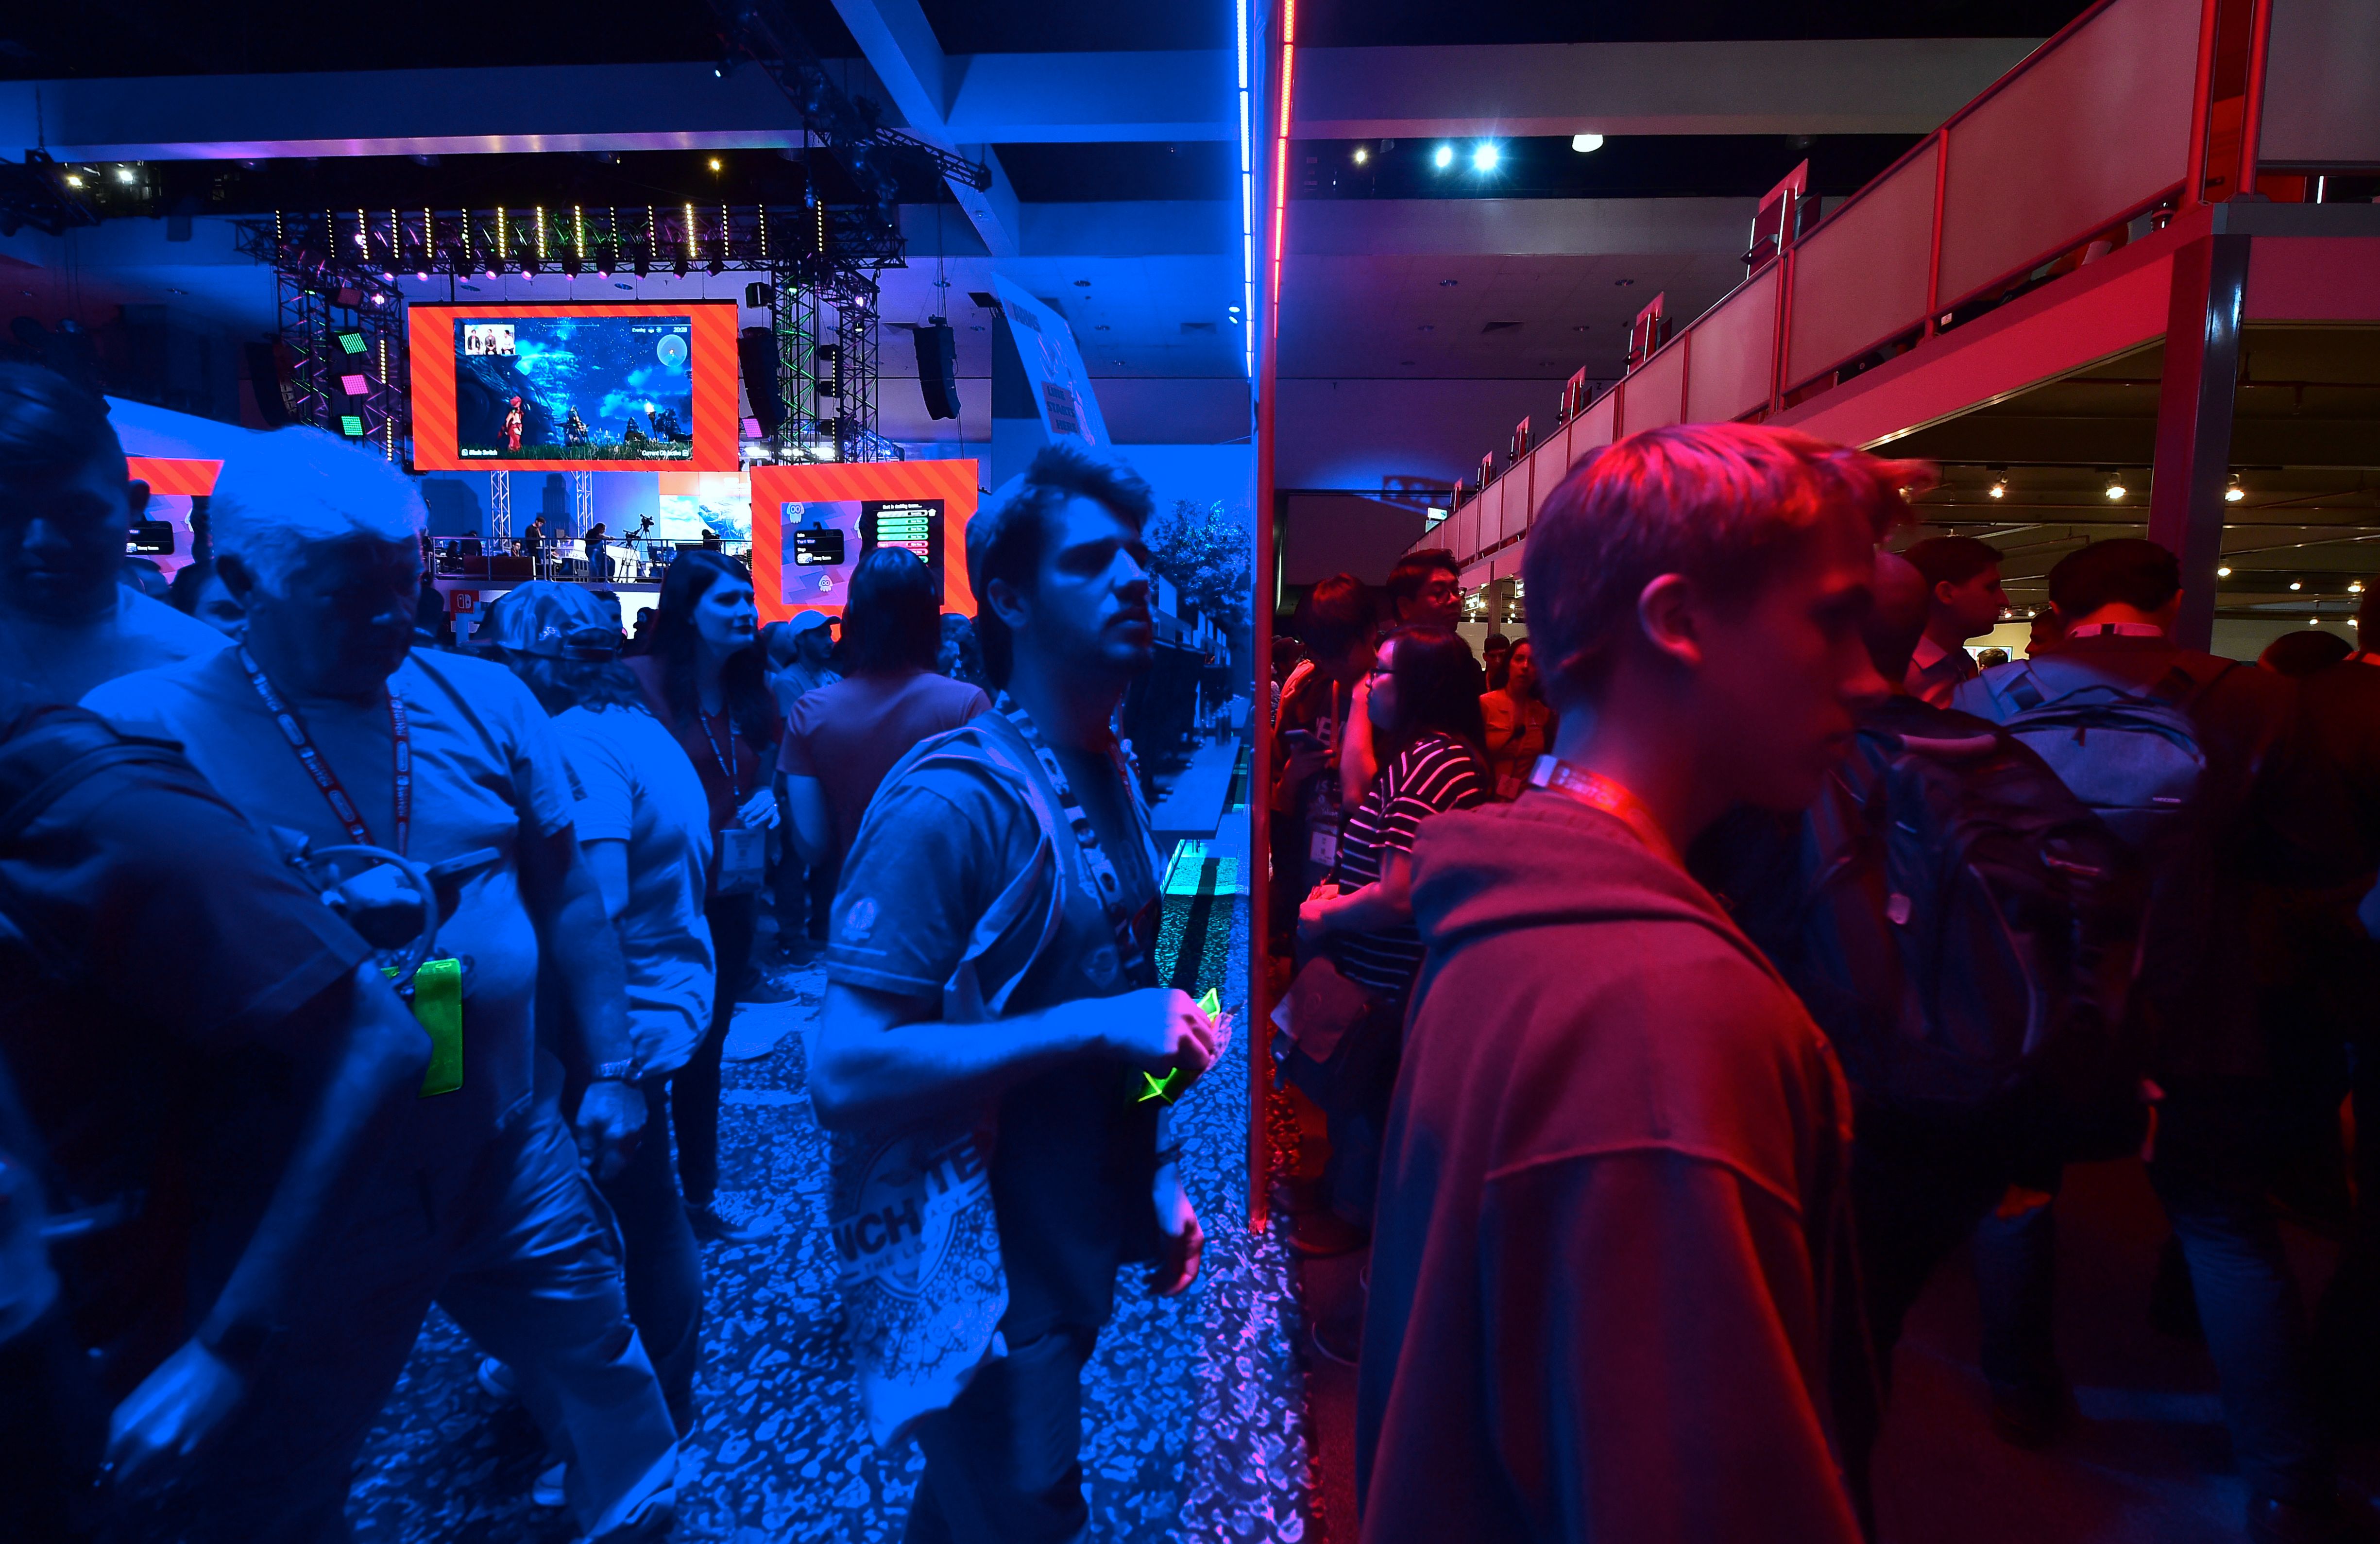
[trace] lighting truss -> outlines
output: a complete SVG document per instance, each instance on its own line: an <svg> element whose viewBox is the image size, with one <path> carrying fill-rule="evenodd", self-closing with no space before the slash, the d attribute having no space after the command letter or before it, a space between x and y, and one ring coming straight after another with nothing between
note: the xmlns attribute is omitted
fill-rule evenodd
<svg viewBox="0 0 2380 1544"><path fill-rule="evenodd" d="M406 354L402 302L394 286L337 253L344 238L368 250L367 216L326 213L292 219L282 214L268 222L242 222L237 233L239 249L273 268L277 332L292 365L284 395L292 419L370 445L390 460L399 457L404 432ZM349 393L344 383L360 375L365 390Z"/></svg>

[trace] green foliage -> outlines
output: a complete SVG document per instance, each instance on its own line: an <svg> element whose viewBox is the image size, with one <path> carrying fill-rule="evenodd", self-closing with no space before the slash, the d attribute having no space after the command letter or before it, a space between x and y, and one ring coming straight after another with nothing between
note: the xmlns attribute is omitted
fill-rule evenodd
<svg viewBox="0 0 2380 1544"><path fill-rule="evenodd" d="M1155 517L1145 534L1153 570L1172 584L1203 614L1228 630L1246 623L1253 579L1253 553L1249 534L1227 515L1220 502L1208 504L1177 499L1172 511Z"/></svg>

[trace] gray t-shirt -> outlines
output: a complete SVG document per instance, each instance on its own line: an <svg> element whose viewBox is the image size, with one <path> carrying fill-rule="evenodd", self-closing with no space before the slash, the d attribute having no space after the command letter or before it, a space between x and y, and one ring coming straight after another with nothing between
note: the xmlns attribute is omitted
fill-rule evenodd
<svg viewBox="0 0 2380 1544"><path fill-rule="evenodd" d="M0 612L0 675L23 684L31 697L43 701L73 705L94 688L119 676L217 652L228 647L230 639L216 629L144 594L119 586L113 608L87 621L62 625Z"/></svg>

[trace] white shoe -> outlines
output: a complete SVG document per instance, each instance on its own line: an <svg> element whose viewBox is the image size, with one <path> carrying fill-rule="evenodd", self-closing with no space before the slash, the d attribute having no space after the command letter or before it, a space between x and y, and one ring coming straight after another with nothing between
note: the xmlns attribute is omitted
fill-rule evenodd
<svg viewBox="0 0 2380 1544"><path fill-rule="evenodd" d="M566 1504L566 1463L555 1463L539 1473L532 1484L530 1498L533 1504L544 1508L560 1508Z"/></svg>

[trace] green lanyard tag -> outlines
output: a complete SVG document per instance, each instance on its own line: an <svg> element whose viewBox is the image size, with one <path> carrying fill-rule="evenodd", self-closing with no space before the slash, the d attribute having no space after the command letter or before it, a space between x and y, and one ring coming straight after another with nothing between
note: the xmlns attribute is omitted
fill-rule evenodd
<svg viewBox="0 0 2380 1544"><path fill-rule="evenodd" d="M462 961L452 957L424 960L413 977L412 1012L431 1038L432 1051L420 1091L422 1098L455 1091L463 1085Z"/></svg>
<svg viewBox="0 0 2380 1544"><path fill-rule="evenodd" d="M1198 1007L1211 1019L1220 1013L1220 997L1217 989L1210 988L1199 1000Z"/></svg>

